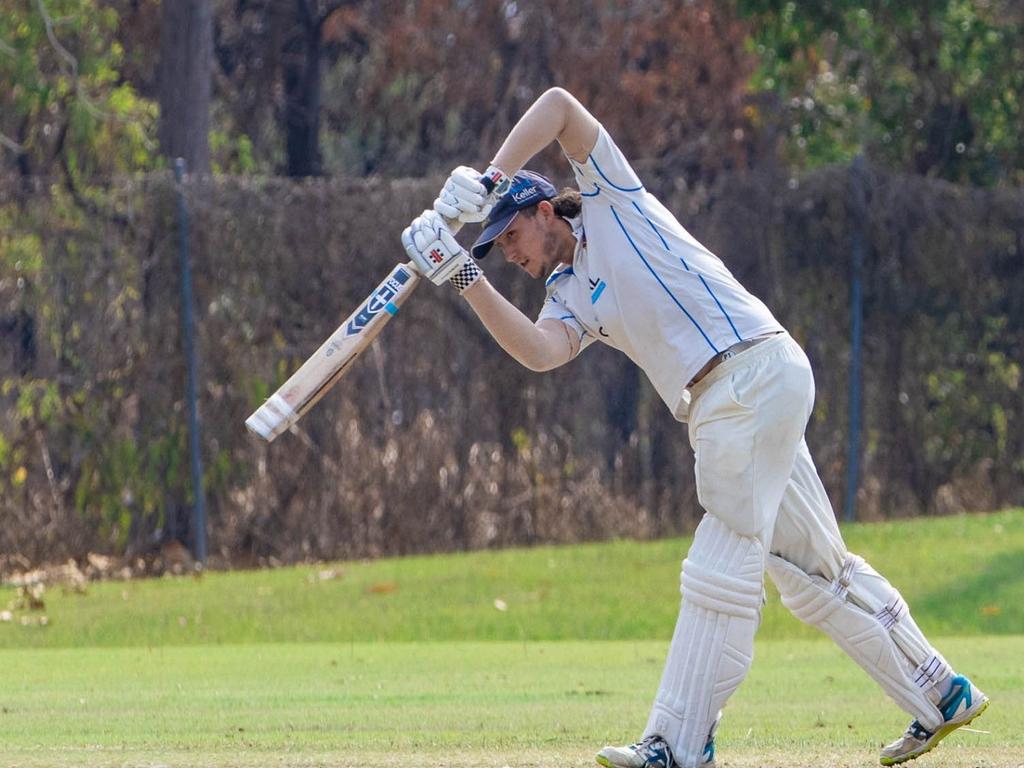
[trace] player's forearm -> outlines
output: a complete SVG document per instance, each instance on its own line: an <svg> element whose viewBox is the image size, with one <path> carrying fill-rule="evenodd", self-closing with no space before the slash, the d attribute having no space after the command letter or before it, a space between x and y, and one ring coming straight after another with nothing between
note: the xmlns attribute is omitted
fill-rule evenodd
<svg viewBox="0 0 1024 768"><path fill-rule="evenodd" d="M537 372L550 370L566 362L569 356L569 350L553 349L549 338L526 316L495 289L484 277L479 280L462 294L493 338L510 356L529 369Z"/></svg>
<svg viewBox="0 0 1024 768"><path fill-rule="evenodd" d="M552 88L540 96L516 124L495 156L491 163L511 175L520 170L530 159L553 141L558 139L567 155L583 163L595 144L598 133L598 122L572 95L560 88Z"/></svg>

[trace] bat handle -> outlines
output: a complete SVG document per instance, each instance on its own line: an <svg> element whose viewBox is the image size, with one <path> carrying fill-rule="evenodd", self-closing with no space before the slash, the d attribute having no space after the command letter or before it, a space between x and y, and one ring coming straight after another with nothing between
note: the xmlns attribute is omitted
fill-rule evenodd
<svg viewBox="0 0 1024 768"><path fill-rule="evenodd" d="M497 185L494 178L485 174L480 177L479 181L485 188L488 194L494 191Z"/></svg>

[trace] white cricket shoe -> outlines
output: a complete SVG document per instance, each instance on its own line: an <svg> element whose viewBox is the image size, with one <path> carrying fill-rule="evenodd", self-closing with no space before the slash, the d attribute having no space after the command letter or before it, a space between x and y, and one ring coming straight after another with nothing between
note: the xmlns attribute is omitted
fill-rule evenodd
<svg viewBox="0 0 1024 768"><path fill-rule="evenodd" d="M606 768L679 768L672 755L671 750L665 740L661 736L651 735L636 743L625 747L606 746L596 755L596 762ZM723 713L719 712L711 727L703 753L700 768L715 768L715 747L714 736Z"/></svg>
<svg viewBox="0 0 1024 768"><path fill-rule="evenodd" d="M927 730L915 719L903 735L896 741L882 749L880 756L880 764L887 766L896 765L916 758L932 749L946 736L958 728L968 724L985 710L989 703L988 697L971 683L968 678L960 675L952 678L950 690L937 706L945 721L943 725L933 732Z"/></svg>

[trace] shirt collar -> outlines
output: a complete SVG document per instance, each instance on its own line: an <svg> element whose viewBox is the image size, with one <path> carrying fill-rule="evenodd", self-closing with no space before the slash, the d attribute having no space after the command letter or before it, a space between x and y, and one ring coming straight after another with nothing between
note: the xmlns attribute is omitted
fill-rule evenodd
<svg viewBox="0 0 1024 768"><path fill-rule="evenodd" d="M579 246L586 247L586 235L583 226L582 214L575 217L563 217L566 222L570 225L574 237L575 237Z"/></svg>

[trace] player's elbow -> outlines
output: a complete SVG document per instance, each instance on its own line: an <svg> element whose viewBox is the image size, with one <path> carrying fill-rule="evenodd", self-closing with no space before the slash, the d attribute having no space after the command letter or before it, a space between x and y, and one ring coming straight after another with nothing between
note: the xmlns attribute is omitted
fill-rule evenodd
<svg viewBox="0 0 1024 768"><path fill-rule="evenodd" d="M564 88L555 86L548 89L542 94L541 98L545 99L566 109L576 101L572 94Z"/></svg>
<svg viewBox="0 0 1024 768"><path fill-rule="evenodd" d="M579 162L585 162L596 143L599 132L599 123L569 91L559 87L554 87L547 90L541 97L550 113L556 116L560 128L556 136L565 153L571 158Z"/></svg>
<svg viewBox="0 0 1024 768"><path fill-rule="evenodd" d="M514 356L517 361L524 367L532 372L541 373L549 370L553 367L549 363L543 356L536 353L536 351L530 350Z"/></svg>
<svg viewBox="0 0 1024 768"><path fill-rule="evenodd" d="M540 99L544 104L549 113L555 116L562 127L561 133L565 131L577 117L577 113L585 111L579 101L568 91L560 87L552 87L543 93Z"/></svg>
<svg viewBox="0 0 1024 768"><path fill-rule="evenodd" d="M531 350L517 359L520 363L529 370L537 373L541 373L549 371L561 366L567 361L560 350L556 351L543 347L539 347Z"/></svg>
<svg viewBox="0 0 1024 768"><path fill-rule="evenodd" d="M558 367L559 363L548 360L524 361L519 361L528 369L533 372L538 373L546 372Z"/></svg>
<svg viewBox="0 0 1024 768"><path fill-rule="evenodd" d="M572 333L568 326L562 321L547 318L538 321L528 343L521 348L523 355L519 359L524 366L535 372L545 372L561 366L570 361L579 350L579 345L573 343Z"/></svg>

